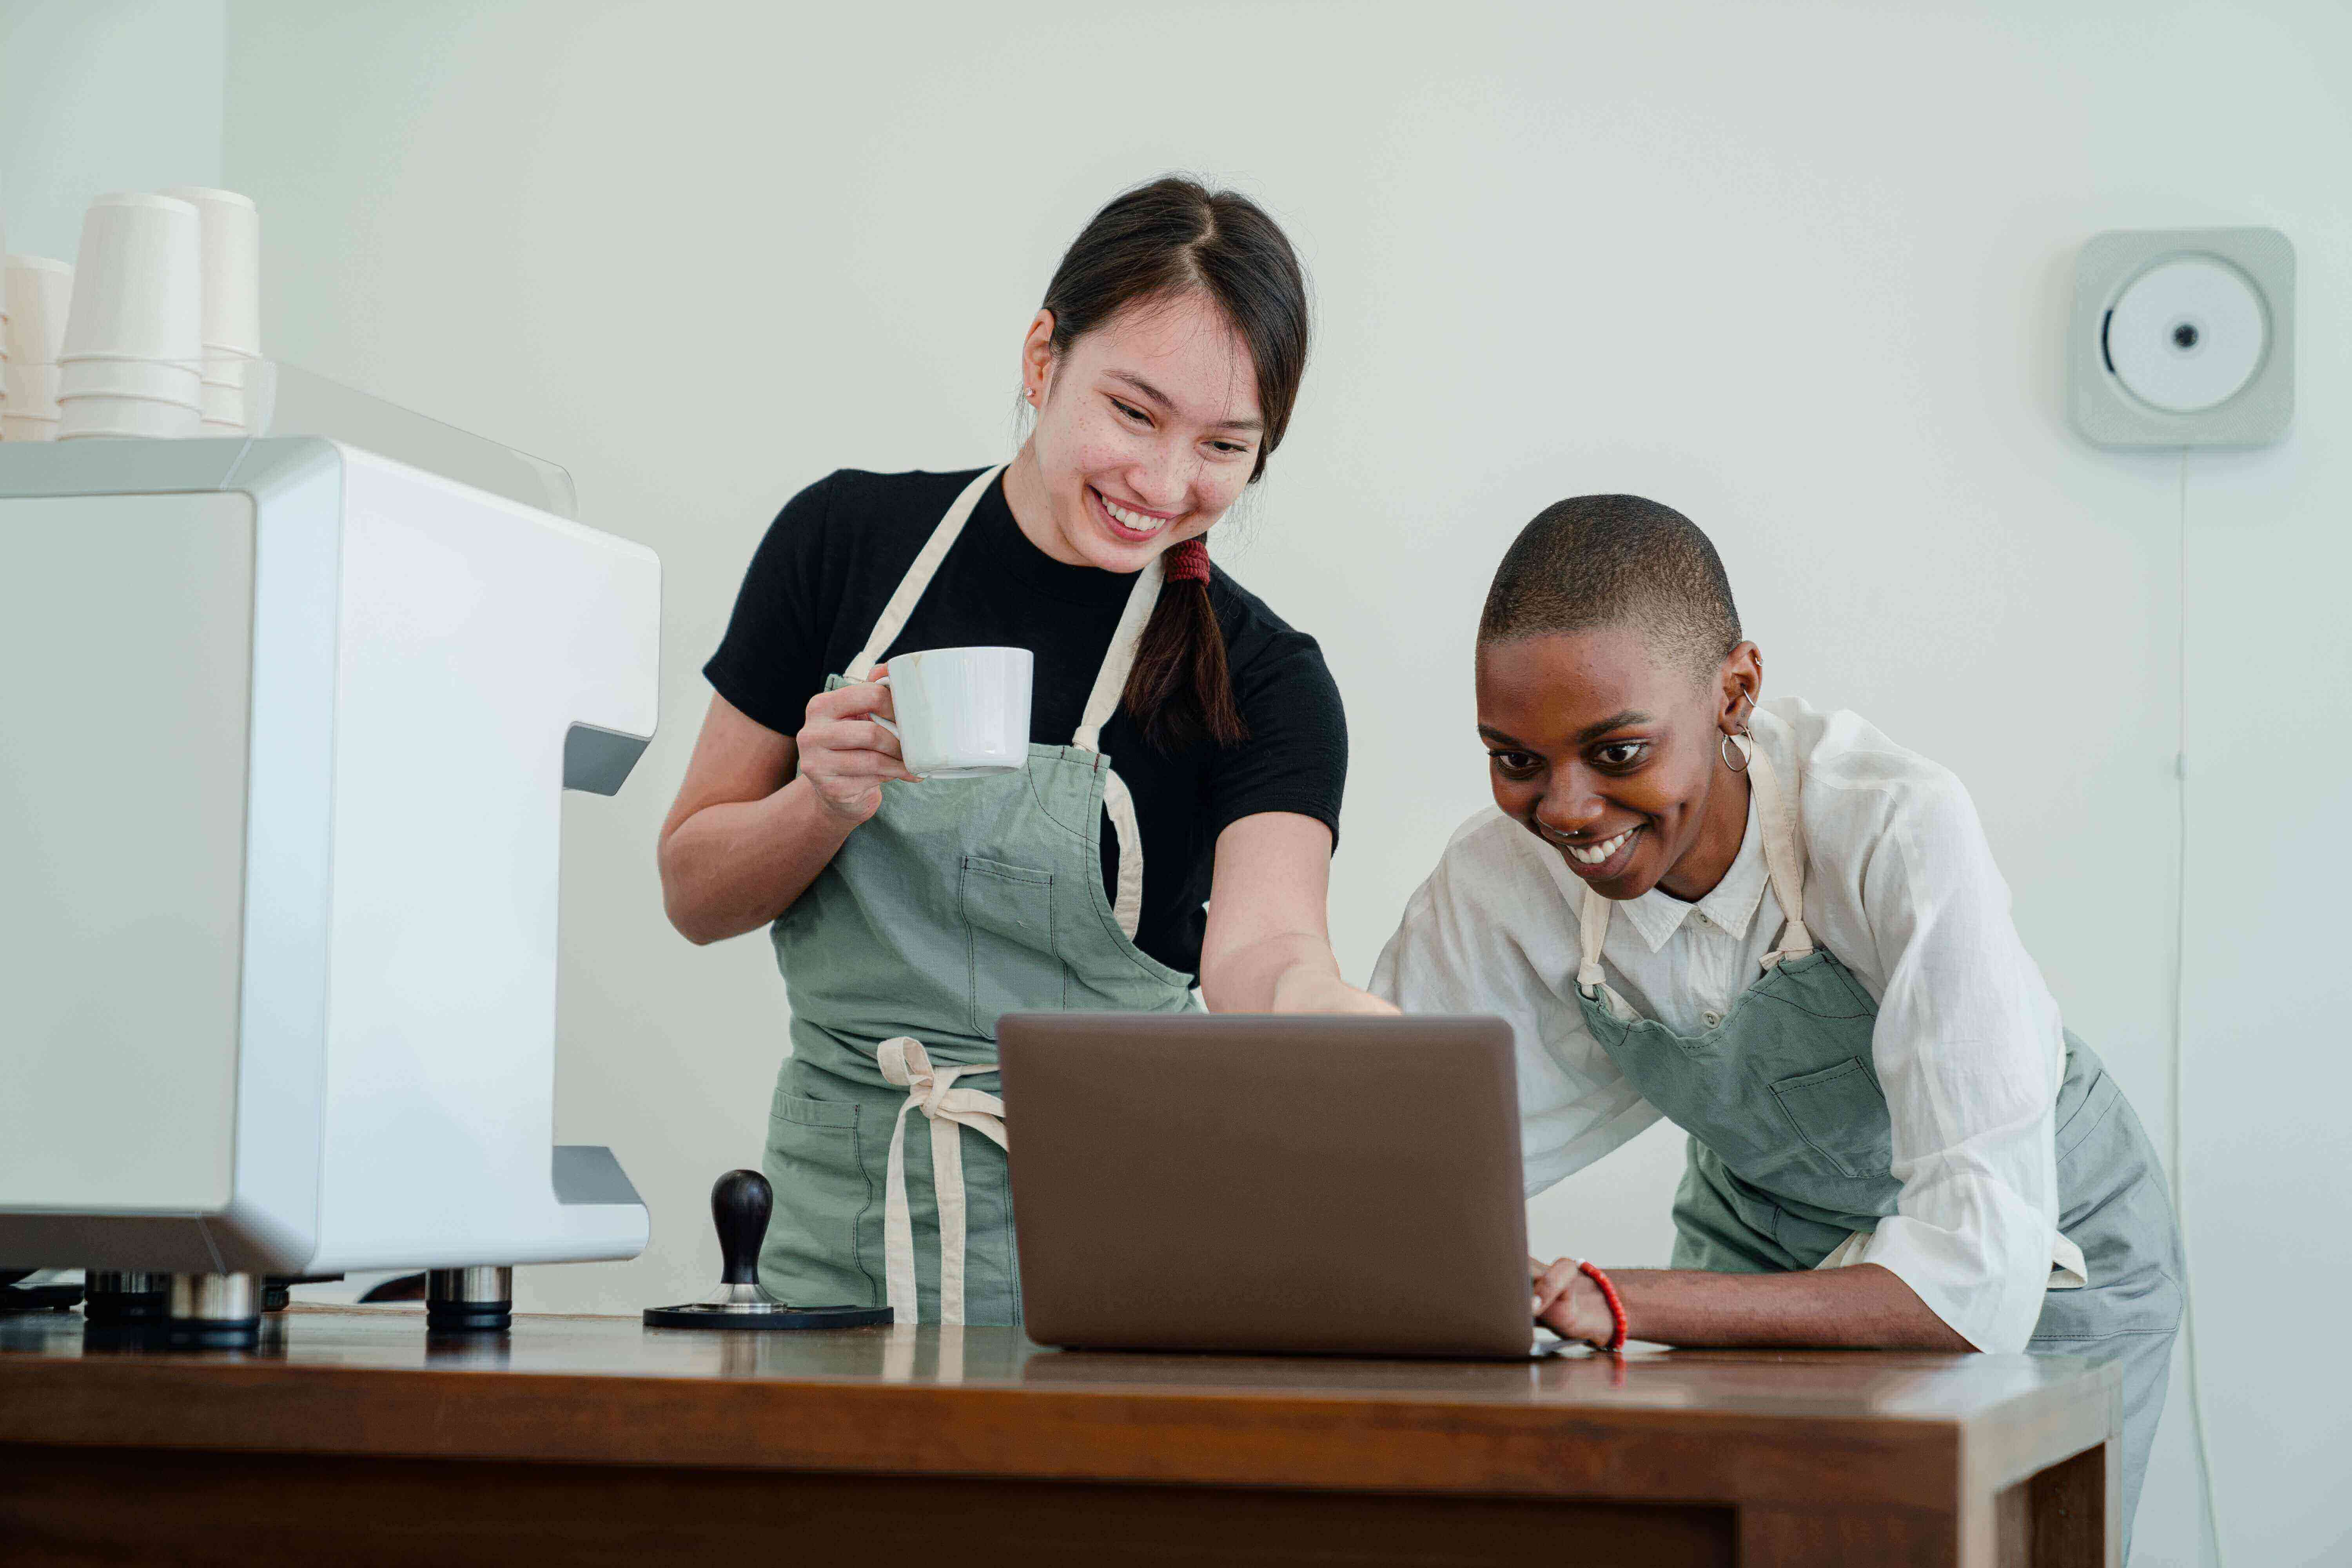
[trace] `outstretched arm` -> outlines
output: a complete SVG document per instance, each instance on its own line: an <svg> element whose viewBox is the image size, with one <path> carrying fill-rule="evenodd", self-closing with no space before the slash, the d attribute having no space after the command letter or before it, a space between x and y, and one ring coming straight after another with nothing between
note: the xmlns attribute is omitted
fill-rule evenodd
<svg viewBox="0 0 2352 1568"><path fill-rule="evenodd" d="M1629 1336L1652 1342L1696 1347L1872 1348L1967 1352L1977 1348L1940 1319L1895 1273L1876 1264L1774 1274L1748 1274L1673 1269L1607 1270L1626 1313ZM1598 1287L1568 1258L1545 1267L1531 1262L1536 1318L1564 1337L1602 1344L1612 1334L1612 1318Z"/></svg>
<svg viewBox="0 0 2352 1568"><path fill-rule="evenodd" d="M1202 997L1213 1012L1395 1013L1391 1005L1343 982L1328 937L1327 904L1332 836L1325 823L1302 814L1266 811L1240 818L1223 830L1218 838L1201 970Z"/></svg>

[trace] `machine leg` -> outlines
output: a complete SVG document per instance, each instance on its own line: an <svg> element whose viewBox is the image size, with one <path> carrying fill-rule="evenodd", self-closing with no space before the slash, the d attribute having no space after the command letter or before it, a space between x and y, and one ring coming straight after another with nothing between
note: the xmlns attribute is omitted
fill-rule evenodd
<svg viewBox="0 0 2352 1568"><path fill-rule="evenodd" d="M137 1269L82 1269L82 1333L101 1340L129 1340L160 1332L172 1308L172 1278L167 1274L147 1274Z"/></svg>
<svg viewBox="0 0 2352 1568"><path fill-rule="evenodd" d="M499 1332L510 1329L512 1306L512 1268L509 1267L481 1267L452 1269L436 1269L429 1271L426 1294L428 1332Z"/></svg>
<svg viewBox="0 0 2352 1568"><path fill-rule="evenodd" d="M168 1314L171 1276L162 1272L87 1269L85 1273L84 1316L89 1327L111 1328L161 1322Z"/></svg>
<svg viewBox="0 0 2352 1568"><path fill-rule="evenodd" d="M176 1273L170 1276L167 1342L173 1349L250 1348L257 1342L262 1304L262 1278L253 1273Z"/></svg>

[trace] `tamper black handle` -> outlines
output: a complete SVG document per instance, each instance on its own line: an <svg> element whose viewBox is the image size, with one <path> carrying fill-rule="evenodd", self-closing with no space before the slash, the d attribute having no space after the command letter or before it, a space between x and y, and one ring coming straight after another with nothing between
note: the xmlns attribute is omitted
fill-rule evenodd
<svg viewBox="0 0 2352 1568"><path fill-rule="evenodd" d="M721 1283L731 1285L758 1283L758 1258L771 1218L773 1194L768 1180L759 1172L743 1168L728 1172L716 1181L711 1194L712 1215L721 1247L724 1268Z"/></svg>
<svg viewBox="0 0 2352 1568"><path fill-rule="evenodd" d="M720 1176L711 1191L712 1212L722 1251L725 1280L718 1290L702 1301L646 1310L642 1318L648 1328L709 1330L833 1330L890 1326L895 1317L889 1306L788 1306L763 1290L757 1281L758 1258L772 1211L772 1190L760 1172L738 1168Z"/></svg>

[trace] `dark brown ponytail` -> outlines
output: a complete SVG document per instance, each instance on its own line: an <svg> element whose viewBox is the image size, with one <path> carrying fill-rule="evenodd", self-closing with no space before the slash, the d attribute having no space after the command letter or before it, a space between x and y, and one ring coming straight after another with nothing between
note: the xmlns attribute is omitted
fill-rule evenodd
<svg viewBox="0 0 2352 1568"><path fill-rule="evenodd" d="M1147 626L1123 699L1129 712L1137 716L1150 742L1164 752L1181 750L1205 736L1219 746L1231 747L1248 738L1230 679L1224 641L1205 580L1166 581L1151 619Z"/></svg>
<svg viewBox="0 0 2352 1568"><path fill-rule="evenodd" d="M1213 300L1248 345L1255 370L1265 437L1249 482L1256 482L1287 426L1309 350L1308 310L1304 273L1286 237L1262 208L1235 192L1214 192L1189 177L1169 175L1126 193L1099 211L1066 250L1040 306L1054 314L1053 346L1057 353L1132 305L1198 291ZM1144 637L1122 700L1153 746L1178 751L1205 738L1221 746L1236 745L1248 735L1233 690L1223 638L1204 580L1167 582Z"/></svg>

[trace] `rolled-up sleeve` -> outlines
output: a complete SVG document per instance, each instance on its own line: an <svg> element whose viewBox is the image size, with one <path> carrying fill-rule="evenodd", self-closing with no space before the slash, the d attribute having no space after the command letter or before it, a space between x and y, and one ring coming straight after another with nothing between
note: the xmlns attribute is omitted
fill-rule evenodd
<svg viewBox="0 0 2352 1568"><path fill-rule="evenodd" d="M1524 831L1496 813L1482 813L1456 835L1434 871L1414 894L1376 966L1370 989L1407 1013L1492 1014L1507 1019L1515 1035L1525 1191L1533 1196L1630 1140L1660 1118L1590 1035L1572 994L1575 938L1572 915L1541 867L1529 867L1509 837Z"/></svg>
<svg viewBox="0 0 2352 1568"><path fill-rule="evenodd" d="M1860 902L1871 927L1885 983L1873 1037L1873 1057L1890 1112L1896 1214L1882 1220L1856 1260L1879 1264L1897 1275L1950 1327L1982 1352L2020 1352L2032 1332L2049 1280L2059 1206L2052 1122L2063 1049L2057 1006L2014 928L2009 895L1973 805L1962 786L1948 775L1936 786L1846 805L1860 818L1879 813L1872 851L1858 868Z"/></svg>

